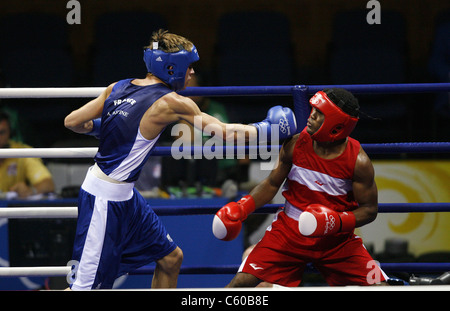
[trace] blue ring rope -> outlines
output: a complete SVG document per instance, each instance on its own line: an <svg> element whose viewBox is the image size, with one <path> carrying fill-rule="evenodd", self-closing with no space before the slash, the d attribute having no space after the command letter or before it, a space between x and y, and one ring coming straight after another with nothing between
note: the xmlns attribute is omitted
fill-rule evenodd
<svg viewBox="0 0 450 311"><path fill-rule="evenodd" d="M262 86L230 86L208 87L189 87L178 93L184 96L259 96L269 95L278 96L288 96L292 95L295 89L302 88L306 90L309 94L313 94L321 90L334 87L343 88L355 93L415 93L438 92L446 92L450 91L450 83L406 83L404 84L371 84L349 85L316 85Z"/></svg>
<svg viewBox="0 0 450 311"><path fill-rule="evenodd" d="M450 271L450 263L442 263L429 262L425 263L379 263L384 272L408 272L412 273L427 272L441 272ZM215 266L182 266L180 270L180 274L236 274L239 268L239 265L217 265ZM144 266L128 274L133 275L144 275L153 274L154 270L154 266ZM313 266L308 265L305 272L316 272Z"/></svg>
<svg viewBox="0 0 450 311"><path fill-rule="evenodd" d="M410 143L388 143L360 144L368 154L385 154L408 153L446 153L450 152L450 142L414 142ZM247 154L251 152L259 153L260 150L258 146L212 146L211 151L219 153L220 151L225 158L227 150L231 150L235 153ZM172 147L162 146L158 146L153 149L152 154L154 156L168 156L172 155L172 151ZM200 154L204 151L202 146L194 146L192 147L186 147L187 151L186 154ZM280 149L281 145L271 145L266 148L276 148ZM173 150L182 154L184 150L183 148L178 148Z"/></svg>
<svg viewBox="0 0 450 311"><path fill-rule="evenodd" d="M447 203L379 203L378 213L388 213L433 212L450 212L450 203L446 202ZM155 212L158 216L196 215L214 215L223 205L198 206L194 205L188 206L172 206L158 206L152 207ZM257 209L254 213L266 214L270 213L274 213L280 208L284 206L283 204L268 204Z"/></svg>

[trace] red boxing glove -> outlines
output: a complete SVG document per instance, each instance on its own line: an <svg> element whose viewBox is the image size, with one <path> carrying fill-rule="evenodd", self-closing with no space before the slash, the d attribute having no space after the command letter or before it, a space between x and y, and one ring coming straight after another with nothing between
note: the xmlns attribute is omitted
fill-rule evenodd
<svg viewBox="0 0 450 311"><path fill-rule="evenodd" d="M247 216L255 210L255 203L253 198L249 195L242 197L238 202L231 202L227 204L218 211L215 216L213 221L212 228L214 236L219 239L225 241L229 241L235 239L239 234L242 227L242 223L247 217Z"/></svg>
<svg viewBox="0 0 450 311"><path fill-rule="evenodd" d="M341 232L351 232L355 227L355 217L353 213L349 211L347 212L337 212L319 204L310 204L305 211L300 214L299 221L299 230L302 235L313 237L321 237L335 234Z"/></svg>

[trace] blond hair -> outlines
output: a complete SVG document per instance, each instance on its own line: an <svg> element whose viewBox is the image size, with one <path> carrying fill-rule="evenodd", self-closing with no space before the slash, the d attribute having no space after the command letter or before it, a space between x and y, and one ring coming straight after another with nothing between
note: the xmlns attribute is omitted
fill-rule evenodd
<svg viewBox="0 0 450 311"><path fill-rule="evenodd" d="M159 29L158 31L153 32L149 46L143 47L146 48L153 49L153 43L158 41L158 48L164 52L169 53L177 52L184 49L191 52L194 45L191 41L179 35L174 34L168 32L168 30Z"/></svg>

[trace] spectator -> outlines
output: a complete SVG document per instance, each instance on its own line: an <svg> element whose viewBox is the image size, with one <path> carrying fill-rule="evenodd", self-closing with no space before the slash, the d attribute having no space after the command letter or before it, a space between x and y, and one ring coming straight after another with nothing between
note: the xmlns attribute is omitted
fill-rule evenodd
<svg viewBox="0 0 450 311"><path fill-rule="evenodd" d="M0 158L0 192L9 193L11 197L27 198L33 195L50 193L54 191L54 183L51 174L40 158ZM0 112L0 148L32 148L25 144L15 141L11 139L11 126L9 116L6 112Z"/></svg>

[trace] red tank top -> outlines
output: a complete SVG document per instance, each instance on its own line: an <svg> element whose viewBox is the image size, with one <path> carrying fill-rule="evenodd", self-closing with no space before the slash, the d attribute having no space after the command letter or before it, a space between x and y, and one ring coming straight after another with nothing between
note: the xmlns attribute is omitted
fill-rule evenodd
<svg viewBox="0 0 450 311"><path fill-rule="evenodd" d="M357 208L357 203L354 199L352 184L354 169L356 161L360 148L360 143L356 140L349 137L346 148L343 153L336 158L332 159L324 159L318 156L313 149L313 143L312 139L305 129L300 134L294 147L292 163L292 167L289 174L282 193L289 203L304 211L308 205L315 203L321 204L339 212L351 210Z"/></svg>

